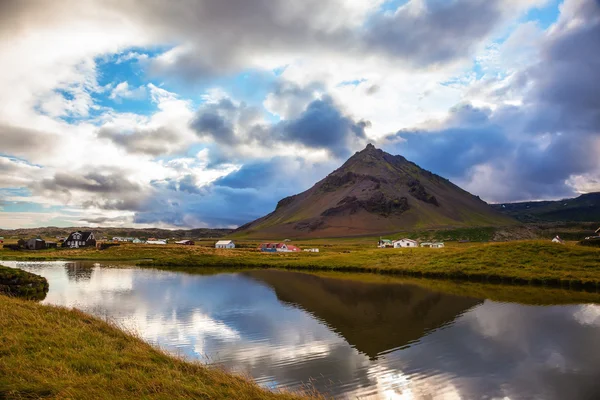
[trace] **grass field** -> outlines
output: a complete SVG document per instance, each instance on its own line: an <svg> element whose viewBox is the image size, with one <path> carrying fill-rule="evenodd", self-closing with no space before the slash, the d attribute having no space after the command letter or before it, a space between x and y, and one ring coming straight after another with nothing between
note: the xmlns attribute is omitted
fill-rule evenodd
<svg viewBox="0 0 600 400"><path fill-rule="evenodd" d="M375 249L376 238L352 239L320 239L292 242L304 248L319 247L320 253L262 253L256 250L258 242L238 241L239 248L232 250L212 249L213 241L197 242L196 246L126 244L100 251L95 249L59 249L39 251L12 251L4 249L0 251L0 259L25 260L37 260L52 259L130 261L145 266L173 267L178 266L257 268L269 267L313 270L366 272L423 277L459 279L520 284L528 284L595 289L600 283L600 249L581 246L574 243L563 245L542 241L520 241L500 243L450 243L443 249L416 248L412 249Z"/></svg>
<svg viewBox="0 0 600 400"><path fill-rule="evenodd" d="M75 399L259 399L296 399L309 397L287 393L274 393L264 390L248 379L231 375L219 369L183 361L154 348L140 339L107 323L76 310L40 305L31 301L21 300L0 295L0 399L66 398Z"/></svg>

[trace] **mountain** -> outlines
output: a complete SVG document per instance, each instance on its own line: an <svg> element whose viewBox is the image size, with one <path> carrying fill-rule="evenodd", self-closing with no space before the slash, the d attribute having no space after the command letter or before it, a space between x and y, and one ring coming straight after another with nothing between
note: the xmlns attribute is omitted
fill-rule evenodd
<svg viewBox="0 0 600 400"><path fill-rule="evenodd" d="M524 222L548 222L567 221L590 222L600 222L600 192L595 192L581 195L575 198L555 201L538 201L511 203L496 204L492 206L500 212Z"/></svg>
<svg viewBox="0 0 600 400"><path fill-rule="evenodd" d="M39 228L5 229L0 229L0 236L5 237L32 237L36 236L47 237L67 237L71 232L78 231L93 231L97 237L141 237L146 238L150 237L163 238L215 238L224 236L232 231L229 229L210 229L202 228L186 230L172 230L153 228L138 229L134 228L110 227L99 227L95 228L87 227L43 227Z"/></svg>
<svg viewBox="0 0 600 400"><path fill-rule="evenodd" d="M273 212L236 230L236 235L260 238L294 237L333 237L383 234L412 229L512 225L518 222L491 208L488 204L441 177L423 169L399 155L393 156L369 144L364 150L356 153L339 168L305 192L282 199Z"/></svg>

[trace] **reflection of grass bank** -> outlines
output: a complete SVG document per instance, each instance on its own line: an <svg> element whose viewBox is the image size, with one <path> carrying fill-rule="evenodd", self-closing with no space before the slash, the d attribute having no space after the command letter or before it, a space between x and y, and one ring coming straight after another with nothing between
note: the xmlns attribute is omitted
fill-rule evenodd
<svg viewBox="0 0 600 400"><path fill-rule="evenodd" d="M476 281L557 286L568 288L596 290L600 280L600 249L573 245L559 245L544 241L528 241L501 243L481 243L451 244L443 249L374 249L373 241L357 240L316 239L293 242L304 247L320 247L321 253L263 254L253 249L257 242L241 242L246 248L231 250L219 250L202 246L178 246L124 245L100 251L94 249L60 250L37 253L0 251L0 257L25 260L31 257L47 259L132 260L146 259L139 265L168 267L183 266L258 268L264 267L353 272L369 272L422 277L469 280Z"/></svg>
<svg viewBox="0 0 600 400"><path fill-rule="evenodd" d="M95 318L75 310L41 305L0 295L0 399L40 398L121 399L155 398L160 399L184 398L213 399L285 399L300 398L289 394L276 394L263 390L249 380L233 376L218 369L186 362L170 356L152 347L141 340Z"/></svg>
<svg viewBox="0 0 600 400"><path fill-rule="evenodd" d="M30 299L42 299L45 297L48 290L48 283L46 279L42 277L22 270L5 267L0 264L0 294L4 294L16 297Z"/></svg>

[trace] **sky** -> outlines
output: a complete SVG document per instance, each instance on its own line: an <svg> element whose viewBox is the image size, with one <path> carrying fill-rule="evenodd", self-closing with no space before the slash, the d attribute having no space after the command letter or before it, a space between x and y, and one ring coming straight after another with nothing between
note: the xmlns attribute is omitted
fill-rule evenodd
<svg viewBox="0 0 600 400"><path fill-rule="evenodd" d="M492 203L561 198L600 190L600 0L306 0L299 2L264 0L55 0L2 0L0 10L0 229L46 226L114 226L180 228L234 228L272 211L279 199L306 190L370 143L392 154L399 154Z"/></svg>

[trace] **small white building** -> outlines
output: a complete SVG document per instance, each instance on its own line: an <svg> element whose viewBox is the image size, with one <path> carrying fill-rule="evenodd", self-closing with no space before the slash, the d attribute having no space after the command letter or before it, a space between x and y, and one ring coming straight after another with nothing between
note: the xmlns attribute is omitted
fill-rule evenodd
<svg viewBox="0 0 600 400"><path fill-rule="evenodd" d="M425 243L421 243L421 247L438 248L443 248L445 247L444 243L440 242L423 242Z"/></svg>
<svg viewBox="0 0 600 400"><path fill-rule="evenodd" d="M418 242L414 240L406 238L398 240L397 240L393 242L393 247L396 248L400 248L411 247L413 248L418 247Z"/></svg>
<svg viewBox="0 0 600 400"><path fill-rule="evenodd" d="M317 248L311 248L309 249L305 249L302 251L307 252L311 252L318 253L319 251L319 249Z"/></svg>
<svg viewBox="0 0 600 400"><path fill-rule="evenodd" d="M552 239L552 241L553 243L557 243L564 244L564 241L557 235L556 237Z"/></svg>
<svg viewBox="0 0 600 400"><path fill-rule="evenodd" d="M148 244L166 245L167 243L167 241L165 240L149 240L145 243Z"/></svg>
<svg viewBox="0 0 600 400"><path fill-rule="evenodd" d="M215 247L215 248L226 249L231 249L235 248L235 243L231 240L220 240L216 242Z"/></svg>

